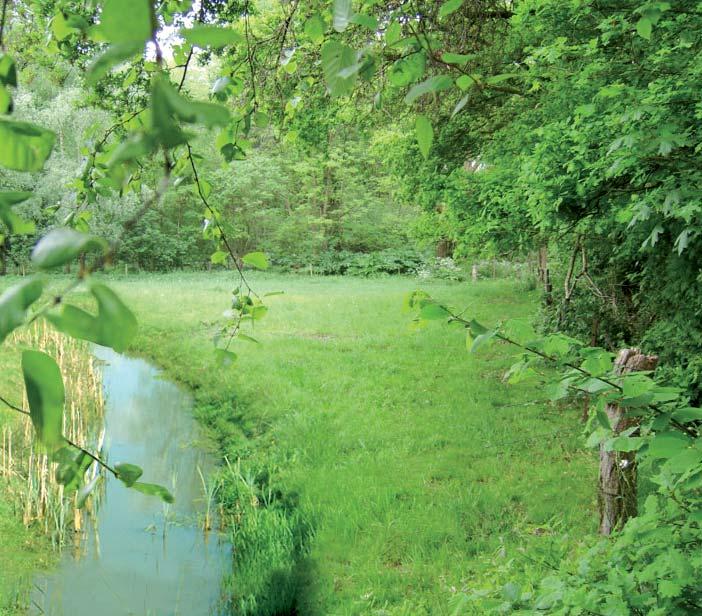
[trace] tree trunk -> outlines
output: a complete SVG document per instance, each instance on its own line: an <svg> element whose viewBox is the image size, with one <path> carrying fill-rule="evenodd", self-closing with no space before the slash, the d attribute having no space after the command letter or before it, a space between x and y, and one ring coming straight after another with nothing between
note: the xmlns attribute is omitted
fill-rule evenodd
<svg viewBox="0 0 702 616"><path fill-rule="evenodd" d="M637 514L637 474L635 452L605 451L604 445L600 445L599 487L600 534L607 535L622 528L626 521ZM619 376L630 372L654 370L658 362L658 356L642 354L638 348L621 349L614 365L614 372ZM615 435L637 424L637 418L626 417L626 411L622 407L609 403L606 408L606 413L613 431Z"/></svg>

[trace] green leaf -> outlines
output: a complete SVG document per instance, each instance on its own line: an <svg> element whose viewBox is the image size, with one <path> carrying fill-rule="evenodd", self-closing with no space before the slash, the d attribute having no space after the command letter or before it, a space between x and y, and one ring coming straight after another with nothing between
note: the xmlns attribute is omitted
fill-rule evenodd
<svg viewBox="0 0 702 616"><path fill-rule="evenodd" d="M164 78L155 79L152 95L153 112L167 115L171 114L180 120L187 123L199 123L209 128L217 126L225 126L229 124L230 114L226 107L218 104L195 101L190 100L184 97Z"/></svg>
<svg viewBox="0 0 702 616"><path fill-rule="evenodd" d="M460 75L456 80L456 84L460 89L464 91L468 89L475 84L474 80L467 75Z"/></svg>
<svg viewBox="0 0 702 616"><path fill-rule="evenodd" d="M427 320L434 320L447 318L451 315L445 307L432 301L428 301L422 306L419 313L420 318Z"/></svg>
<svg viewBox="0 0 702 616"><path fill-rule="evenodd" d="M12 98L10 93L4 85L0 84L0 114L6 114L10 112L12 108Z"/></svg>
<svg viewBox="0 0 702 616"><path fill-rule="evenodd" d="M6 192L0 192L0 217L11 230L16 233L17 232L13 227L13 219L14 215L11 210L11 207L28 199L32 196L32 192L21 191L8 191Z"/></svg>
<svg viewBox="0 0 702 616"><path fill-rule="evenodd" d="M18 86L16 65L12 57L4 53L0 52L0 84L16 87Z"/></svg>
<svg viewBox="0 0 702 616"><path fill-rule="evenodd" d="M217 364L224 367L228 367L232 365L236 361L237 357L235 353L225 349L220 348L216 348L214 351Z"/></svg>
<svg viewBox="0 0 702 616"><path fill-rule="evenodd" d="M10 287L0 297L0 343L2 343L11 332L24 323L27 310L41 295L43 290L43 282L36 278L30 278Z"/></svg>
<svg viewBox="0 0 702 616"><path fill-rule="evenodd" d="M224 251L218 250L213 253L210 258L211 263L216 264L222 264L226 263L228 256L229 258L229 253Z"/></svg>
<svg viewBox="0 0 702 616"><path fill-rule="evenodd" d="M230 27L223 27L211 25L196 25L191 28L185 28L180 31L181 36L190 44L203 48L209 47L217 49L244 42L245 40L244 36Z"/></svg>
<svg viewBox="0 0 702 616"><path fill-rule="evenodd" d="M393 63L390 69L388 76L390 82L393 86L400 87L405 87L417 81L424 75L426 64L426 55L422 52L417 52L400 59Z"/></svg>
<svg viewBox="0 0 702 616"><path fill-rule="evenodd" d="M61 41L77 31L77 28L71 27L62 13L58 11L51 20L51 30L56 40Z"/></svg>
<svg viewBox="0 0 702 616"><path fill-rule="evenodd" d="M98 484L102 479L102 475L96 474L88 483L79 490L77 495L76 502L76 506L79 510L83 508L88 498Z"/></svg>
<svg viewBox="0 0 702 616"><path fill-rule="evenodd" d="M453 85L453 78L447 75L436 75L412 87L404 99L406 104L411 104L420 97L429 93L436 93L436 92L448 89Z"/></svg>
<svg viewBox="0 0 702 616"><path fill-rule="evenodd" d="M323 19L319 13L316 13L305 22L304 29L305 34L313 43L318 44L322 43L324 39L326 27Z"/></svg>
<svg viewBox="0 0 702 616"><path fill-rule="evenodd" d="M100 22L96 29L100 37L111 43L143 43L152 37L151 10L149 0L105 0L100 17Z"/></svg>
<svg viewBox="0 0 702 616"><path fill-rule="evenodd" d="M102 239L95 236L82 233L70 228L56 228L51 231L41 238L34 248L31 255L32 261L38 268L47 269L62 265L72 260L82 253L92 250L106 251L107 243Z"/></svg>
<svg viewBox="0 0 702 616"><path fill-rule="evenodd" d="M671 458L678 454L690 445L691 441L688 437L679 432L674 432L670 431L656 434L651 441L647 453L650 458L659 459Z"/></svg>
<svg viewBox="0 0 702 616"><path fill-rule="evenodd" d="M351 74L344 77L340 75L341 72L357 65L357 55L354 50L333 40L329 40L321 49L321 61L326 83L332 96L336 97L348 94L353 90L357 77L357 71L352 71Z"/></svg>
<svg viewBox="0 0 702 616"><path fill-rule="evenodd" d="M112 45L103 53L96 58L89 66L87 72L86 81L89 85L93 85L108 73L113 68L138 54L142 53L144 49L144 45L143 41L132 41Z"/></svg>
<svg viewBox="0 0 702 616"><path fill-rule="evenodd" d="M463 65L475 57L474 55L463 54L449 53L444 53L441 57L442 61L449 64Z"/></svg>
<svg viewBox="0 0 702 616"><path fill-rule="evenodd" d="M334 0L333 15L333 27L338 32L343 32L347 27L351 20L353 15L352 0Z"/></svg>
<svg viewBox="0 0 702 616"><path fill-rule="evenodd" d="M378 22L377 17L360 14L355 14L351 17L350 22L356 24L363 26L373 32L377 30L378 26Z"/></svg>
<svg viewBox="0 0 702 616"><path fill-rule="evenodd" d="M636 25L637 34L648 41L651 39L653 25L650 19L646 17L641 17Z"/></svg>
<svg viewBox="0 0 702 616"><path fill-rule="evenodd" d="M400 41L402 36L402 28L401 24L397 21L393 21L387 28L384 36L386 45L391 46Z"/></svg>
<svg viewBox="0 0 702 616"><path fill-rule="evenodd" d="M448 0L444 2L439 10L439 18L441 19L446 17L461 8L463 4L464 0Z"/></svg>
<svg viewBox="0 0 702 616"><path fill-rule="evenodd" d="M0 119L0 166L19 171L40 171L52 151L55 139L54 133L33 124Z"/></svg>
<svg viewBox="0 0 702 616"><path fill-rule="evenodd" d="M115 464L115 469L117 472L118 479L124 483L128 487L132 487L135 482L143 475L143 469L136 465L128 463Z"/></svg>
<svg viewBox="0 0 702 616"><path fill-rule="evenodd" d="M65 396L63 383L59 367L49 355L41 352L28 350L22 353L22 369L30 412L30 417L39 440L49 448L54 448L62 442L62 433L63 411Z"/></svg>
<svg viewBox="0 0 702 616"><path fill-rule="evenodd" d="M420 152L425 159L427 159L432 145L434 136L432 124L427 117L423 115L419 115L416 119L416 134Z"/></svg>
<svg viewBox="0 0 702 616"><path fill-rule="evenodd" d="M174 502L174 498L170 492L164 487L156 484L138 482L134 482L130 487L144 494L161 498L165 502L170 504Z"/></svg>
<svg viewBox="0 0 702 616"><path fill-rule="evenodd" d="M110 288L100 283L91 283L90 290L98 305L98 314L95 316L77 307L70 305L64 305L60 314L48 314L46 317L57 329L74 337L87 340L103 346L111 347L118 352L124 351L132 340L137 331L137 322L132 312Z"/></svg>
<svg viewBox="0 0 702 616"><path fill-rule="evenodd" d="M495 331L490 331L480 335L475 338L471 347L470 352L475 353L479 348L488 343L491 339L495 337L496 333Z"/></svg>
<svg viewBox="0 0 702 616"><path fill-rule="evenodd" d="M255 267L259 269L267 269L269 265L266 255L262 252L252 252L243 256L242 259L243 263Z"/></svg>
<svg viewBox="0 0 702 616"><path fill-rule="evenodd" d="M490 330L486 327L478 322L475 319L471 319L469 326L470 330L473 336L478 336L489 332Z"/></svg>

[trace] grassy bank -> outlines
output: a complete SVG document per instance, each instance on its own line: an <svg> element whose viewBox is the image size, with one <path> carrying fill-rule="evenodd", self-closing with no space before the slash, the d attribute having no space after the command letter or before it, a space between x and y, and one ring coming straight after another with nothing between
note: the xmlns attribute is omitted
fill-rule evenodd
<svg viewBox="0 0 702 616"><path fill-rule="evenodd" d="M222 274L152 276L116 281L117 287L137 313L142 327L135 347L195 391L199 412L219 438L223 452L232 463L241 458L242 466L226 473L224 500L245 519L251 519L246 503L252 500L259 515L254 528L243 527L242 544L241 578L232 580L234 593L258 592L265 598L242 604L252 613L273 613L294 603L301 614L448 614L450 596L459 589L480 587L487 556L533 541L556 519L576 536L594 529L591 458L580 452L576 412L563 415L534 402L544 398L540 390L504 385L499 378L510 357L498 346L474 358L466 353L462 333L439 325L417 333L409 330L401 308L403 295L418 282L400 278L375 280L258 276L252 281L259 292L284 290L286 294L269 298L270 311L255 333L261 344L238 343L239 362L230 369L218 368L211 353L212 325L226 307L233 282ZM502 318L531 315L535 298L507 281L477 284L421 283L435 296L457 305L470 305L476 318L489 323ZM268 539L280 545L272 554ZM288 594L278 602L269 595ZM294 567L285 559L298 558Z"/></svg>

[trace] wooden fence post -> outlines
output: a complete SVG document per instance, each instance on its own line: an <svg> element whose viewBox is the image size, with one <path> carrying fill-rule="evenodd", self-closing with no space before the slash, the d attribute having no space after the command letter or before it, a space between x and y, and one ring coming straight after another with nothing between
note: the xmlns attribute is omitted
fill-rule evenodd
<svg viewBox="0 0 702 616"><path fill-rule="evenodd" d="M478 278L478 268L477 264L473 264L472 267L471 273L471 277L473 282L477 282Z"/></svg>
<svg viewBox="0 0 702 616"><path fill-rule="evenodd" d="M635 452L605 451L603 443L600 447L599 487L600 535L610 535L613 531L621 529L628 519L637 515L637 474ZM621 350L614 364L614 372L619 376L630 372L655 370L658 362L658 356L642 354L638 348L630 348ZM606 413L614 433L617 434L637 424L637 418L627 417L625 409L617 405L607 404Z"/></svg>

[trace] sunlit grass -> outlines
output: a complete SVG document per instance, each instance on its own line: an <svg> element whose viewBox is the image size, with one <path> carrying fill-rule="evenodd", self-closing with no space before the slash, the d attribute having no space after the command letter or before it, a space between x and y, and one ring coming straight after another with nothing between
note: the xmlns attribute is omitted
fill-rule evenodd
<svg viewBox="0 0 702 616"><path fill-rule="evenodd" d="M447 602L454 590L481 583L473 577L477 558L495 550L504 542L517 544L533 530L558 519L576 536L593 530L593 459L580 451L578 413L574 410L560 414L540 403L545 395L536 387L506 385L499 379L510 358L507 348L495 347L473 357L467 354L462 332L439 324L419 332L408 329L409 317L401 312L403 295L420 284L413 279L395 278L377 280L254 276L253 284L260 293L283 290L285 294L267 299L271 311L252 333L262 344L236 343L239 360L230 370L216 367L211 348L213 325L227 305L235 277L221 274L170 275L114 281L136 311L142 326L136 348L164 366L170 374L196 388L198 403L217 409L203 415L220 436L224 454L272 472L275 485L299 497L298 507L315 527L308 558L299 568L298 610L306 614L362 614L384 609L389 613L447 613ZM503 318L531 315L535 296L509 281L485 281L476 285L438 282L422 283L433 295L458 306L470 306L470 313L487 324Z"/></svg>

